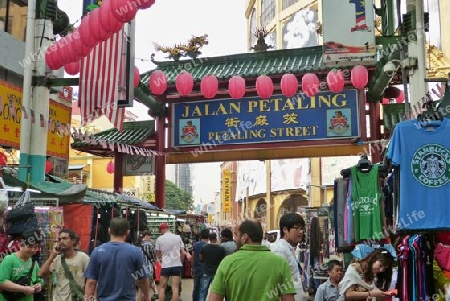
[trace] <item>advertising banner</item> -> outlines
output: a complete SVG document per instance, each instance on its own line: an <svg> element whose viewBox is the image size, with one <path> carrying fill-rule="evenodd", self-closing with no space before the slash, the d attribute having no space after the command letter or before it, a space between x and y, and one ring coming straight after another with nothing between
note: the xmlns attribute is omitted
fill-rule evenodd
<svg viewBox="0 0 450 301"><path fill-rule="evenodd" d="M336 0L332 1L326 0L322 0L323 40L323 62L327 65L349 65L365 63L370 64L376 61L375 29L374 25L373 0Z"/></svg>
<svg viewBox="0 0 450 301"><path fill-rule="evenodd" d="M71 124L71 106L65 106L51 99L49 101L49 116L48 120L43 120L43 115L39 114L28 108L22 106L23 93L21 88L14 86L0 79L0 145L10 147L16 149L20 149L20 138L21 122L22 118L30 118L33 126L39 126L48 128L47 145L47 155L57 157L63 159L68 159L69 155L70 133L66 126Z"/></svg>
<svg viewBox="0 0 450 301"><path fill-rule="evenodd" d="M222 211L226 213L231 211L231 207L232 197L231 192L232 194L231 179L231 170L227 169L226 169L222 171Z"/></svg>
<svg viewBox="0 0 450 301"><path fill-rule="evenodd" d="M154 156L148 156L136 155L126 154L124 158L124 167L123 171L125 176L131 176L148 175L154 173Z"/></svg>
<svg viewBox="0 0 450 301"><path fill-rule="evenodd" d="M320 92L312 98L299 94L291 98L281 95L274 95L269 99L261 99L257 97L250 97L237 100L233 99L208 100L185 103L173 103L173 139L172 143L174 147L193 147L197 146L214 147L222 145L262 143L346 138L359 136L358 90L346 90L336 94L331 92Z"/></svg>
<svg viewBox="0 0 450 301"><path fill-rule="evenodd" d="M64 133L61 129L64 124L71 124L71 107L64 106L51 99L50 98L49 111L49 118L52 124L49 124L47 142L47 155L53 156L61 158L68 159L69 157L69 152L70 136Z"/></svg>

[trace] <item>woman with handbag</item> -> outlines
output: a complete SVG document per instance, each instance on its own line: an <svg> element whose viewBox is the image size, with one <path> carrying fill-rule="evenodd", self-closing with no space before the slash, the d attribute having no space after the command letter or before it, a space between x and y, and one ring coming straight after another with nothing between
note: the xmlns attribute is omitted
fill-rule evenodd
<svg viewBox="0 0 450 301"><path fill-rule="evenodd" d="M42 287L43 281L38 275L39 268L38 263L31 258L39 251L41 236L37 230L28 230L22 234L22 240L20 250L5 257L0 266L0 288L2 291L0 295L0 301L20 300L21 301L33 301L33 295L40 292Z"/></svg>

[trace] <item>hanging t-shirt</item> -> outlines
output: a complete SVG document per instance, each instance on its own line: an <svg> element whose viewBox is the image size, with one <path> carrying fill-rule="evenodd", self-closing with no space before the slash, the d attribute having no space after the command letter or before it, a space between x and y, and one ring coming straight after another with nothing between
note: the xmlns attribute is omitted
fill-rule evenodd
<svg viewBox="0 0 450 301"><path fill-rule="evenodd" d="M353 206L353 223L356 242L366 239L382 239L384 236L382 227L380 203L382 199L382 195L378 184L379 176L379 164L374 164L369 172L360 172L356 166L351 167L352 196Z"/></svg>
<svg viewBox="0 0 450 301"><path fill-rule="evenodd" d="M397 228L408 230L450 229L450 219L448 215L450 211L450 203L448 199L450 192L450 122L445 117L438 127L422 126L415 120L402 121L396 125L389 147L387 156L394 165L399 165L401 170L400 175L400 198Z"/></svg>

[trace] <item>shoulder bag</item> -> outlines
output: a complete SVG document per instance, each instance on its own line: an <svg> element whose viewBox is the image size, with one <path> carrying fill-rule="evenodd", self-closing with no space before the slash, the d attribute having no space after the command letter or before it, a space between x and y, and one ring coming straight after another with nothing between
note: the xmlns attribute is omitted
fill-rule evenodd
<svg viewBox="0 0 450 301"><path fill-rule="evenodd" d="M33 259L31 267L27 274L21 277L14 281L11 280L13 283L24 286L30 286L31 282L32 275L36 261L34 260ZM15 301L20 299L25 296L25 294L21 292L16 292L2 291L1 293L6 300L9 301Z"/></svg>
<svg viewBox="0 0 450 301"><path fill-rule="evenodd" d="M65 277L69 280L69 285L72 297L72 301L84 301L84 291L82 287L76 282L72 274L69 269L64 256L61 256L61 264L63 268L65 273Z"/></svg>

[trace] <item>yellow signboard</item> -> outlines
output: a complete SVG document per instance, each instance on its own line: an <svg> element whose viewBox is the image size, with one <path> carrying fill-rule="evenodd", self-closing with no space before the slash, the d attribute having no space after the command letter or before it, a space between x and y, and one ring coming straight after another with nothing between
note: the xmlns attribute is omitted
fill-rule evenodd
<svg viewBox="0 0 450 301"><path fill-rule="evenodd" d="M222 172L222 211L226 213L231 211L232 196L231 190L232 192L231 181L231 170L225 168Z"/></svg>
<svg viewBox="0 0 450 301"><path fill-rule="evenodd" d="M20 139L20 123L22 112L21 110L22 106L22 98L23 94L21 88L12 85L0 79L0 134L0 145L12 147L12 148L19 149Z"/></svg>
<svg viewBox="0 0 450 301"><path fill-rule="evenodd" d="M144 200L148 202L153 203L155 202L155 193L144 193L143 196L144 196Z"/></svg>
<svg viewBox="0 0 450 301"><path fill-rule="evenodd" d="M214 215L212 214L208 214L208 223L211 224L214 222Z"/></svg>
<svg viewBox="0 0 450 301"><path fill-rule="evenodd" d="M47 142L47 155L68 159L69 155L69 149L70 137L62 128L63 125L70 124L71 120L71 108L60 104L53 100L50 100L49 111L49 119L51 120L51 124L49 124Z"/></svg>
<svg viewBox="0 0 450 301"><path fill-rule="evenodd" d="M32 118L31 109L22 107L22 100L23 96L22 89L16 86L10 84L0 79L0 146L8 146L16 149L20 149L20 139L21 121L23 117L32 119L36 126L41 126L40 121L40 115ZM53 100L50 100L49 111L49 116L50 122L45 121L42 125L48 127L47 148L47 155L61 158L68 159L69 153L70 134L65 129L67 124L71 124L71 107L62 105Z"/></svg>

